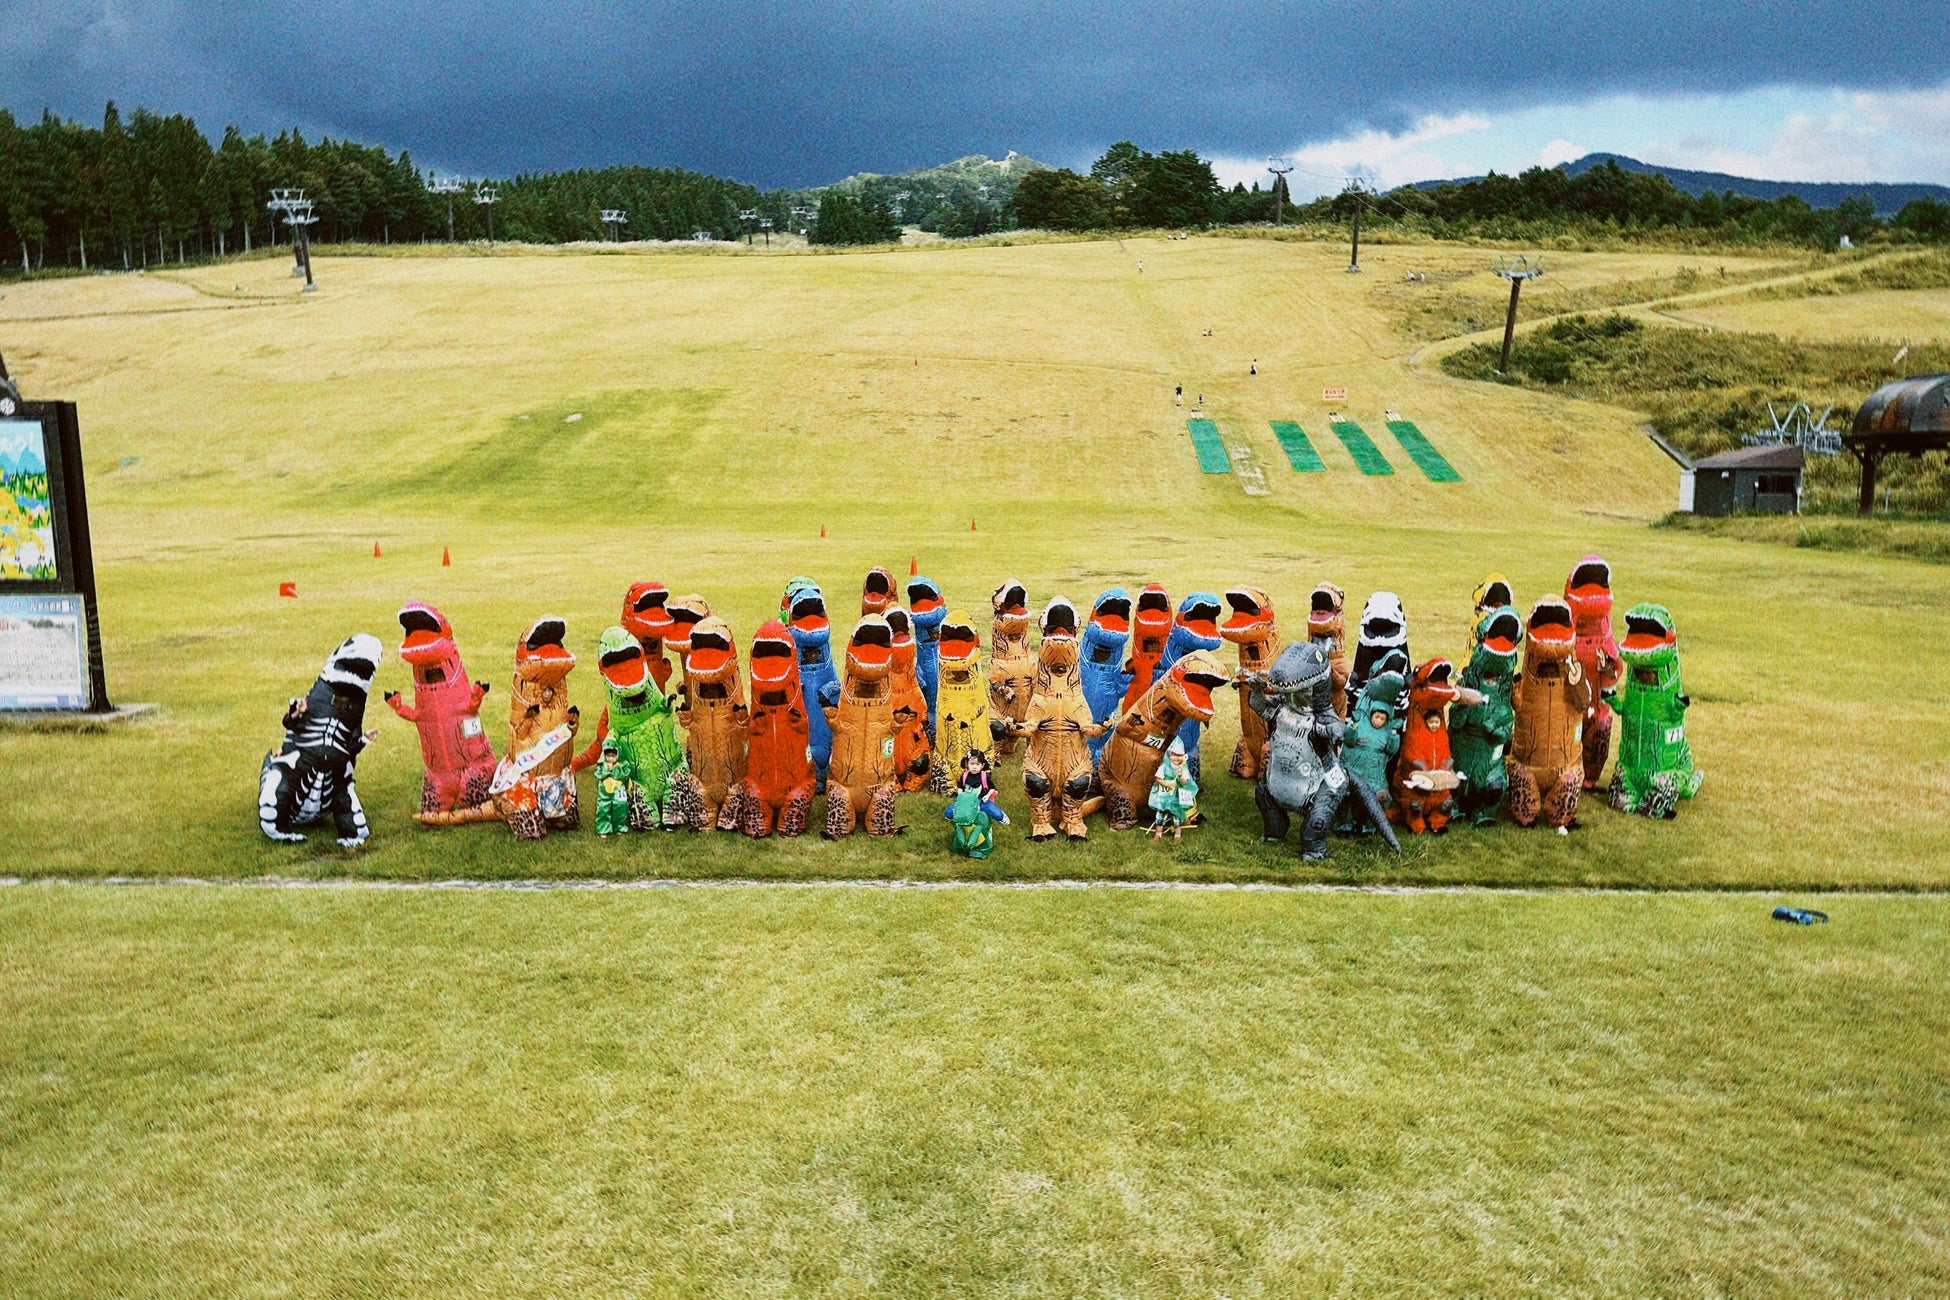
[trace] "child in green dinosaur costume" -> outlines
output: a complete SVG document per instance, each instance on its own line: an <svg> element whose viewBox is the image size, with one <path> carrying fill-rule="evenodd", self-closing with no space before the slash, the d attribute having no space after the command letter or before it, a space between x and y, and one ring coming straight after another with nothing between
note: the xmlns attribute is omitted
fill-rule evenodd
<svg viewBox="0 0 1950 1300"><path fill-rule="evenodd" d="M573 763L576 771L594 765L605 741L614 739L620 758L632 767L635 779L627 784L628 826L632 831L689 825L691 809L677 807L689 783L671 781L674 774L688 771L674 713L667 698L652 679L648 661L637 639L620 626L606 629L599 640L599 666L607 696L607 706L598 727L596 741Z"/></svg>
<svg viewBox="0 0 1950 1300"><path fill-rule="evenodd" d="M629 832L630 795L633 785L634 767L622 758L615 737L606 737L602 743L600 759L593 768L597 791L595 818L597 835L604 837Z"/></svg>
<svg viewBox="0 0 1950 1300"><path fill-rule="evenodd" d="M1504 606L1485 611L1473 626L1471 658L1461 674L1461 685L1483 697L1480 703L1456 703L1449 711L1449 726L1455 769L1466 779L1459 798L1462 812L1476 827L1492 826L1506 790L1504 757L1514 728L1513 685L1524 620L1514 607Z"/></svg>
<svg viewBox="0 0 1950 1300"><path fill-rule="evenodd" d="M1385 813L1393 803L1389 771L1401 746L1406 724L1400 705L1407 678L1407 656L1396 649L1377 662L1376 669L1364 684L1351 711L1343 741L1342 765L1350 780L1364 785ZM1366 834L1366 824L1354 811L1355 800L1350 800L1341 808L1340 829L1351 830L1360 825Z"/></svg>
<svg viewBox="0 0 1950 1300"><path fill-rule="evenodd" d="M963 786L943 813L953 825L950 849L952 853L976 860L986 859L993 851L995 839L992 823L979 787Z"/></svg>
<svg viewBox="0 0 1950 1300"><path fill-rule="evenodd" d="M1621 724L1618 756L1609 798L1616 810L1659 818L1676 817L1678 799L1693 797L1701 785L1704 773L1695 767L1684 729L1684 716L1691 700L1683 691L1677 652L1676 632L1671 614L1662 605L1647 603L1634 606L1626 614L1626 636L1619 653L1626 669L1622 700L1616 710Z"/></svg>

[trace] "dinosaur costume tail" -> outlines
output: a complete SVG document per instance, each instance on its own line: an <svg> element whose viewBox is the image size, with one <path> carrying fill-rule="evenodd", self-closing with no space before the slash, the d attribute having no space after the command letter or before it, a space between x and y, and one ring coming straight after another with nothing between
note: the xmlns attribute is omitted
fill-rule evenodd
<svg viewBox="0 0 1950 1300"><path fill-rule="evenodd" d="M422 812L415 815L415 821L424 826L445 827L507 820L506 814L497 804L491 802L445 811Z"/></svg>

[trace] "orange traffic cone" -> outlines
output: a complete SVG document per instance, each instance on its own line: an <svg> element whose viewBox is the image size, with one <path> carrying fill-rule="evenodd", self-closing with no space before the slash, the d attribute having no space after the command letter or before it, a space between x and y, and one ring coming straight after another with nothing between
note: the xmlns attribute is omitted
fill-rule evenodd
<svg viewBox="0 0 1950 1300"><path fill-rule="evenodd" d="M278 596L283 597L296 598L298 593L295 582L280 582L278 590Z"/></svg>
<svg viewBox="0 0 1950 1300"><path fill-rule="evenodd" d="M375 539L373 550L373 558L381 558L381 550L380 543Z"/></svg>
<svg viewBox="0 0 1950 1300"><path fill-rule="evenodd" d="M450 550L444 545L443 550L442 567L450 567L451 563Z"/></svg>
<svg viewBox="0 0 1950 1300"><path fill-rule="evenodd" d="M910 561L910 576L918 576L918 556L911 556Z"/></svg>
<svg viewBox="0 0 1950 1300"><path fill-rule="evenodd" d="M971 523L970 528L971 532L977 531L976 519L971 518Z"/></svg>
<svg viewBox="0 0 1950 1300"><path fill-rule="evenodd" d="M822 523L819 535L823 540L827 535L826 527Z"/></svg>

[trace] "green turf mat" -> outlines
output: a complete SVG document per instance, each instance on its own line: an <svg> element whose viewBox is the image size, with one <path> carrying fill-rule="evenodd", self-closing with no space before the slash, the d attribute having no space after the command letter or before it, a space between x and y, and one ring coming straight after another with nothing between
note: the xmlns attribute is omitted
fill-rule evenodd
<svg viewBox="0 0 1950 1300"><path fill-rule="evenodd" d="M1291 421L1271 421L1270 425L1278 441L1284 450L1293 470L1304 473L1323 472L1326 467L1299 424Z"/></svg>
<svg viewBox="0 0 1950 1300"><path fill-rule="evenodd" d="M1335 421L1329 425L1351 456L1362 474L1370 476L1381 476L1392 475L1394 471L1379 449L1359 425L1351 421Z"/></svg>
<svg viewBox="0 0 1950 1300"><path fill-rule="evenodd" d="M1187 426L1194 446L1201 471L1208 474L1230 473L1232 469L1231 463L1223 441L1214 422L1208 419L1188 419Z"/></svg>
<svg viewBox="0 0 1950 1300"><path fill-rule="evenodd" d="M1389 420L1386 425L1404 449L1432 482L1460 482L1462 477L1432 444L1414 423L1404 420Z"/></svg>

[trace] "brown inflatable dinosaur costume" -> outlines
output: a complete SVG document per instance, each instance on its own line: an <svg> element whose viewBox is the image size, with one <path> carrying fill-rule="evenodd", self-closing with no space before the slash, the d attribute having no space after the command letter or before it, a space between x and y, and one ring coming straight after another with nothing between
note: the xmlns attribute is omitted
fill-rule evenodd
<svg viewBox="0 0 1950 1300"><path fill-rule="evenodd" d="M795 644L786 625L774 619L760 626L752 641L749 661L751 700L747 721L748 753L747 772L741 799L741 829L748 835L760 839L776 828L781 837L802 835L810 819L816 776L809 753L810 725L799 674Z"/></svg>
<svg viewBox="0 0 1950 1300"><path fill-rule="evenodd" d="M1218 659L1208 651L1192 650L1180 658L1171 669L1160 675L1137 703L1124 711L1102 753L1099 772L1107 819L1112 830L1128 830L1138 824L1140 812L1146 809L1154 776L1168 746L1187 720L1204 724L1215 716L1213 692L1231 680Z"/></svg>
<svg viewBox="0 0 1950 1300"><path fill-rule="evenodd" d="M1324 581L1318 584L1311 595L1308 628L1309 639L1321 645L1328 655L1333 707L1336 713L1345 720L1349 713L1348 693L1349 665L1345 647L1344 618L1344 591L1333 582Z"/></svg>
<svg viewBox="0 0 1950 1300"><path fill-rule="evenodd" d="M491 798L486 804L449 811L417 814L416 820L427 826L447 826L486 821L505 821L518 839L541 839L549 829L572 830L579 824L573 776L569 769L573 754L572 740L579 725L579 710L568 703L566 679L577 660L564 646L565 622L549 615L532 622L517 643L511 693L508 747L490 787Z"/></svg>
<svg viewBox="0 0 1950 1300"><path fill-rule="evenodd" d="M1049 603L1041 619L1041 640L1025 719L1013 727L1015 734L1029 738L1023 766L1023 784L1031 806L1030 839L1041 842L1053 838L1059 829L1073 842L1088 838L1084 818L1099 807L1103 800L1091 796L1093 768L1087 740L1103 734L1105 728L1095 722L1084 692L1079 662L1077 609L1060 596Z"/></svg>
<svg viewBox="0 0 1950 1300"><path fill-rule="evenodd" d="M1261 589L1236 586L1223 594L1232 612L1218 630L1221 638L1238 646L1238 674L1241 735L1229 767L1232 776L1257 782L1262 770L1268 731L1266 720L1250 706L1244 683L1249 676L1266 672L1282 648L1271 601Z"/></svg>
<svg viewBox="0 0 1950 1300"><path fill-rule="evenodd" d="M1026 718L1035 674L1035 659L1028 645L1027 632L1029 624L1026 588L1012 578L998 587L992 597L993 613L989 667L989 711L997 756L1013 752L1020 742L1015 727Z"/></svg>
<svg viewBox="0 0 1950 1300"><path fill-rule="evenodd" d="M1591 697L1591 685L1574 655L1575 634L1572 610L1562 597L1545 597L1537 602L1528 618L1523 667L1513 685L1514 730L1506 763L1506 801L1514 820L1523 827L1542 822L1561 831L1575 820L1584 773L1582 727Z"/></svg>
<svg viewBox="0 0 1950 1300"><path fill-rule="evenodd" d="M666 601L665 610L670 620L670 626L664 636L664 645L676 655L677 666L681 673L685 657L689 652L691 631L704 619L710 617L712 612L709 603L700 595L692 593L671 597ZM660 689L670 690L660 681ZM675 690L682 690L681 683Z"/></svg>
<svg viewBox="0 0 1950 1300"><path fill-rule="evenodd" d="M896 834L895 805L899 779L894 757L896 734L900 725L895 716L895 700L891 682L892 638L886 620L876 614L862 617L848 639L838 705L825 710L833 731L833 748L828 770L826 839L849 836L862 821L869 835Z"/></svg>
<svg viewBox="0 0 1950 1300"><path fill-rule="evenodd" d="M861 608L861 613L885 616L896 603L896 593L894 579L889 570L877 566L869 570L863 582Z"/></svg>
<svg viewBox="0 0 1950 1300"><path fill-rule="evenodd" d="M674 713L687 735L688 779L696 784L696 800L690 805L701 810L694 830L736 830L740 821L740 796L747 769L747 711L734 641L723 619L709 615L691 628L684 664L682 698Z"/></svg>

